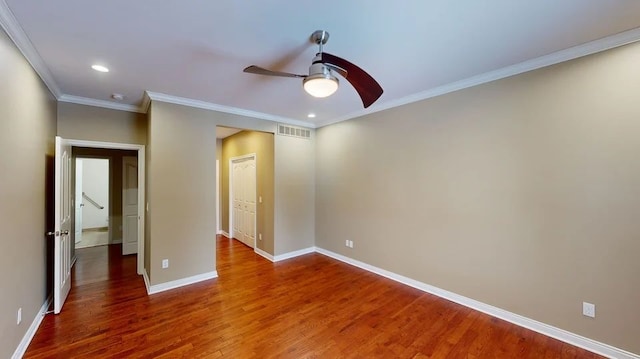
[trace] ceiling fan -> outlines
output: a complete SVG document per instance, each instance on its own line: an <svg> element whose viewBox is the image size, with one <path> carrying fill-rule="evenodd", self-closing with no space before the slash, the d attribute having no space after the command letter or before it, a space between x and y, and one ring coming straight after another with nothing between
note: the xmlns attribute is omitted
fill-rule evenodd
<svg viewBox="0 0 640 359"><path fill-rule="evenodd" d="M258 66L252 65L245 68L244 72L253 74L284 77L302 78L304 90L314 97L327 97L333 94L337 90L339 82L337 78L333 75L333 71L339 74L347 80L355 89L359 95L366 109L375 102L382 94L383 90L376 80L358 66L346 60L331 54L323 52L323 45L326 44L329 38L329 33L322 30L317 30L311 36L311 40L319 46L319 51L314 58L310 67L308 75L296 74L269 70Z"/></svg>

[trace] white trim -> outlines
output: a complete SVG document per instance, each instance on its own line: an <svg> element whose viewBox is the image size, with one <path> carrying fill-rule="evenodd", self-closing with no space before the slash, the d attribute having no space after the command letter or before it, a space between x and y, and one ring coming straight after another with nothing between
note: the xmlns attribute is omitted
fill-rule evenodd
<svg viewBox="0 0 640 359"><path fill-rule="evenodd" d="M52 297L49 296L41 307L21 341L11 357L13 359L18 359L23 357L29 345L36 333L52 301Z"/></svg>
<svg viewBox="0 0 640 359"><path fill-rule="evenodd" d="M254 251L255 253L263 257L272 262L275 262L273 256L267 252L256 247L255 246Z"/></svg>
<svg viewBox="0 0 640 359"><path fill-rule="evenodd" d="M151 99L149 96L147 91L145 91L143 97L140 107L138 112L144 113L148 113L151 103Z"/></svg>
<svg viewBox="0 0 640 359"><path fill-rule="evenodd" d="M150 295L177 288L185 286L207 280L216 278L219 276L216 270L211 272L205 273L193 276L159 284L155 285L148 285L147 291L149 295ZM146 277L146 272L142 275ZM149 279L145 279L146 284Z"/></svg>
<svg viewBox="0 0 640 359"><path fill-rule="evenodd" d="M624 32L559 51L509 66L450 83L402 98L375 105L365 110L361 110L329 120L317 122L315 126L317 128L344 121L365 115L416 102L475 86L520 74L526 72L572 60L635 42L640 41L640 27Z"/></svg>
<svg viewBox="0 0 640 359"><path fill-rule="evenodd" d="M316 248L314 247L309 247L303 249L285 253L284 254L276 255L274 258L274 262L277 262L308 254L316 252Z"/></svg>
<svg viewBox="0 0 640 359"><path fill-rule="evenodd" d="M220 230L218 234L224 235L226 237L230 239L231 239L230 235L228 235L230 234L224 231L225 230Z"/></svg>
<svg viewBox="0 0 640 359"><path fill-rule="evenodd" d="M138 203L143 205L138 205L138 217L139 217L138 232L137 274L141 275L144 271L144 253L145 249L144 245L145 235L145 213L146 206L145 195L145 171L146 167L145 162L145 145L108 142L69 139L65 139L70 146L75 147L83 147L109 149L132 150L136 150L138 159Z"/></svg>
<svg viewBox="0 0 640 359"><path fill-rule="evenodd" d="M150 291L150 287L151 287L150 283L150 279L149 278L146 270L144 270L142 275L144 280L146 290L148 295L151 294Z"/></svg>
<svg viewBox="0 0 640 359"><path fill-rule="evenodd" d="M316 247L311 247L274 256L268 253L267 252L256 247L254 250L255 253L267 259L272 262L277 262L308 254L313 253L317 251Z"/></svg>
<svg viewBox="0 0 640 359"><path fill-rule="evenodd" d="M322 248L316 248L316 252L335 259L390 279L470 308L534 331L570 344L610 358L625 359L640 359L640 355L635 354L564 330L478 301L395 273L374 266L336 253Z"/></svg>
<svg viewBox="0 0 640 359"><path fill-rule="evenodd" d="M76 256L74 252L74 255L73 259L72 257L71 267L72 269L75 264L77 260L77 254ZM75 252L75 250L76 249L74 245L74 250Z"/></svg>
<svg viewBox="0 0 640 359"><path fill-rule="evenodd" d="M130 112L145 113L142 109L138 106L110 101L89 98L78 96L64 94L58 98L58 101L63 102L97 107L110 109Z"/></svg>
<svg viewBox="0 0 640 359"><path fill-rule="evenodd" d="M4 0L0 0L0 25L4 30L38 75L56 99L60 98L61 92L52 74L26 34Z"/></svg>
<svg viewBox="0 0 640 359"><path fill-rule="evenodd" d="M221 183L220 182L221 178L220 173L220 160L216 158L216 232L218 235L221 231L221 198L220 187Z"/></svg>
<svg viewBox="0 0 640 359"><path fill-rule="evenodd" d="M283 117L249 110L216 104L204 101L191 99L154 92L146 91L149 98L154 101L169 103L191 107L221 112L270 121L315 128L314 124L309 122Z"/></svg>

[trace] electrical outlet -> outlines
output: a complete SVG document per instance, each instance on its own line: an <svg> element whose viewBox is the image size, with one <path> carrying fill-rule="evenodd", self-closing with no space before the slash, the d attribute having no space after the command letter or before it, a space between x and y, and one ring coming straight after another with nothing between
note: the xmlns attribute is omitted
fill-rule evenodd
<svg viewBox="0 0 640 359"><path fill-rule="evenodd" d="M162 262L162 268L165 269L169 267L169 260L167 259L163 259Z"/></svg>
<svg viewBox="0 0 640 359"><path fill-rule="evenodd" d="M262 235L260 232L259 236L259 240L262 240Z"/></svg>
<svg viewBox="0 0 640 359"><path fill-rule="evenodd" d="M595 304L587 303L588 302L583 302L583 315L588 317L595 318Z"/></svg>
<svg viewBox="0 0 640 359"><path fill-rule="evenodd" d="M22 308L19 308L17 312L17 324L18 326L21 322L22 318Z"/></svg>

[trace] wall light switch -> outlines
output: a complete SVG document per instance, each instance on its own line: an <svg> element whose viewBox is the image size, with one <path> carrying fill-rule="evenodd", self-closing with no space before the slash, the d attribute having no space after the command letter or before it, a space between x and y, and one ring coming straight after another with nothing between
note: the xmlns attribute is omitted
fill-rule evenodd
<svg viewBox="0 0 640 359"><path fill-rule="evenodd" d="M259 199L259 203L262 203L262 196L259 196L258 201Z"/></svg>
<svg viewBox="0 0 640 359"><path fill-rule="evenodd" d="M162 262L162 268L165 269L169 267L169 260L167 259L163 259Z"/></svg>

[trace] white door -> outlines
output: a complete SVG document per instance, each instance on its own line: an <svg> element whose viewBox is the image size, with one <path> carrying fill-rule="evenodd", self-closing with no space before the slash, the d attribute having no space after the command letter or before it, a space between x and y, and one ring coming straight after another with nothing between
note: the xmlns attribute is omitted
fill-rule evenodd
<svg viewBox="0 0 640 359"><path fill-rule="evenodd" d="M83 226L82 219L83 200L82 191L82 176L83 164L82 159L76 159L75 174L75 237L75 243L81 242L82 238L82 230Z"/></svg>
<svg viewBox="0 0 640 359"><path fill-rule="evenodd" d="M232 191L233 211L232 215L233 221L232 237L244 242L243 224L242 207L243 200L242 183L242 168L241 163L233 162L232 169Z"/></svg>
<svg viewBox="0 0 640 359"><path fill-rule="evenodd" d="M253 248L255 246L256 228L256 173L255 157L243 162L243 177L242 185L244 186L243 207L243 212L244 218L243 223L244 243Z"/></svg>
<svg viewBox="0 0 640 359"><path fill-rule="evenodd" d="M122 196L123 208L123 255L133 254L138 252L138 167L137 158L132 156L123 157L123 192Z"/></svg>
<svg viewBox="0 0 640 359"><path fill-rule="evenodd" d="M55 214L54 221L55 225L54 234L54 314L59 314L71 288L71 245L70 241L71 217L71 187L70 183L71 173L71 146L67 144L65 140L60 137L56 137L55 160L55 183L54 194Z"/></svg>
<svg viewBox="0 0 640 359"><path fill-rule="evenodd" d="M255 157L251 156L246 158L238 159L232 161L232 171L233 176L232 181L233 217L233 237L241 241L251 247L255 247L256 227L256 164Z"/></svg>

